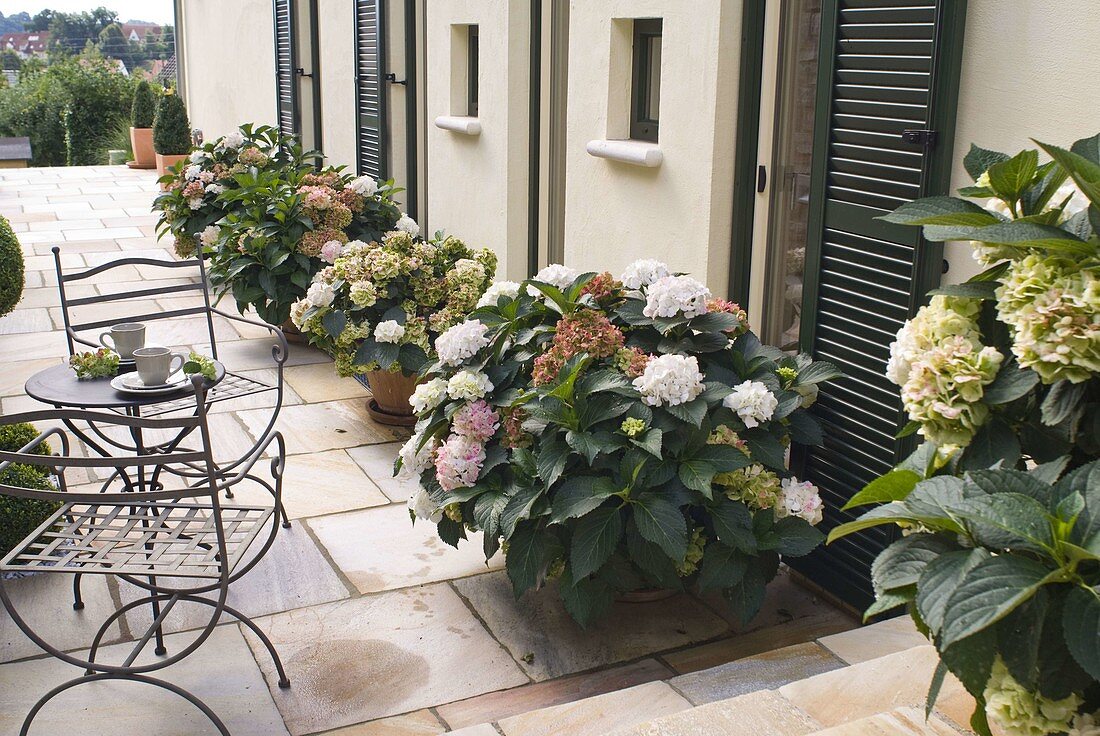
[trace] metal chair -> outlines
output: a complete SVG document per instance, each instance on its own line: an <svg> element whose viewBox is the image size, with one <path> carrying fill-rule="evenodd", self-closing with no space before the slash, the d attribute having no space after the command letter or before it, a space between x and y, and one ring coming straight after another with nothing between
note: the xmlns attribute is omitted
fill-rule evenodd
<svg viewBox="0 0 1100 736"><path fill-rule="evenodd" d="M59 650L36 632L32 622L21 617L0 575L0 599L17 626L43 650L63 661L84 669L85 674L58 685L40 698L26 716L20 734L27 734L36 715L54 696L84 683L106 680L129 680L163 688L193 703L223 735L229 733L222 721L204 702L180 686L150 675L189 656L208 638L225 613L247 626L268 650L278 673L280 687L290 687L283 665L270 640L250 618L226 603L230 585L254 567L271 546L279 529L285 444L278 431L266 435L232 477L220 472L214 461L206 410L208 401L201 378L195 377L194 413L170 418L127 417L106 412L54 409L0 417L0 423L90 421L138 430L194 430L202 441L198 450L177 448L168 453L110 457L86 457L73 452L66 435L58 428L48 429L18 452L0 452L0 472L15 464L46 466L57 481L57 490L35 490L0 484L0 495L60 501L61 507L0 561L0 572L34 572L42 574L111 575L144 589L141 597L116 609L100 626L85 657ZM100 661L102 639L114 623L129 611L146 604L153 606L153 620L120 664ZM161 627L178 603L186 601L208 608L211 616L193 641L169 656L163 646ZM115 487L94 492L70 492L64 478L68 468L104 468L111 469ZM271 504L227 504L220 497L235 486L245 482L259 485L271 494ZM203 469L203 476L171 491L152 481L153 468L188 467L187 479L194 478L194 469ZM31 452L50 436L60 440L61 453L44 457ZM256 464L269 448L275 451L270 463L270 480L256 473ZM157 640L159 658L139 665L138 657L153 638Z"/></svg>

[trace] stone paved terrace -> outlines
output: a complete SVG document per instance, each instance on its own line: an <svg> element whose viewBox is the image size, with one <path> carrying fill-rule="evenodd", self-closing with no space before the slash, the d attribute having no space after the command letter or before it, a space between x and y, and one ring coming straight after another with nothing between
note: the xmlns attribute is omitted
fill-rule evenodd
<svg viewBox="0 0 1100 736"><path fill-rule="evenodd" d="M689 675L747 656L808 642L799 659L812 674L840 664L813 640L856 626L856 622L783 576L771 587L763 612L749 628L737 632L720 603L684 596L653 603L621 603L605 621L583 632L569 619L551 590L515 602L498 558L485 565L478 539L456 551L439 542L430 524L411 525L404 503L410 487L390 474L400 435L369 420L365 410L365 391L356 381L337 377L327 356L308 347L292 346L281 426L289 447L284 500L294 523L260 565L235 586L230 602L252 615L277 644L293 684L288 692L277 689L268 658L235 623L225 623L197 653L162 673L204 698L237 736L328 733L346 736L412 736L472 727L470 734L603 733L726 696L737 690L736 676ZM27 289L17 311L0 320L0 412L7 414L35 407L22 391L26 378L66 355L50 248L58 245L65 267L93 266L119 256L174 257L156 238L149 207L156 190L154 175L118 167L79 168L0 170L0 213L12 220L27 261ZM189 734L214 732L191 705L157 690L128 683L98 683L75 688L46 706L32 734ZM19 608L65 649L83 648L101 620L134 593L113 579L85 578L86 610L72 611L68 576L40 575L8 582ZM68 665L46 657L0 611L0 734L15 734L25 713L42 693L78 673ZM213 437L226 451L243 449L263 427L264 405L248 400L220 404L212 416ZM226 321L218 326L222 358L236 370L260 370L268 343L251 330L240 333ZM537 710L610 691L621 691L597 717L576 719L569 729L558 728L561 710ZM150 326L150 341L202 348L201 324L183 323L163 333ZM182 607L168 622L170 652L184 643L197 619ZM119 647L149 619L143 607L129 613L110 635ZM149 287L153 273L138 271L94 286L99 291ZM143 305L154 310L181 306L181 297L165 297Z"/></svg>

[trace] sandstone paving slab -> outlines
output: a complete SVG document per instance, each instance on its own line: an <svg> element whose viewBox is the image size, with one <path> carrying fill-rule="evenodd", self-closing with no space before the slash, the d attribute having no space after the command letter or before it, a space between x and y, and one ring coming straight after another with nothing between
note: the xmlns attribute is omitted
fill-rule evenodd
<svg viewBox="0 0 1100 736"><path fill-rule="evenodd" d="M216 403L211 406L210 413L214 414L264 408L269 409L275 406L278 396L278 391L273 389L255 393L252 393ZM272 368L246 371L232 371L237 374L260 382L272 387L276 387L278 382L276 370ZM302 404L302 400L291 388L284 383L281 406Z"/></svg>
<svg viewBox="0 0 1100 736"><path fill-rule="evenodd" d="M54 325L46 308L20 308L0 317L0 334L22 334L34 332L44 332L53 330Z"/></svg>
<svg viewBox="0 0 1100 736"><path fill-rule="evenodd" d="M95 227L91 228L68 230L64 232L65 239L69 241L91 240L140 237L144 235L138 227L119 227L115 228L103 227ZM104 217L109 216L101 212L99 216ZM110 216L125 216L113 214Z"/></svg>
<svg viewBox="0 0 1100 736"><path fill-rule="evenodd" d="M107 320L115 320L122 321L141 314L157 313L161 311L156 302L152 300L142 299L128 299L95 304L69 307L70 321L77 324ZM63 325L63 315L59 303L58 306L51 307L49 311L54 323L59 325ZM91 340L97 340L99 334L110 328L99 328L86 333ZM150 328L147 324L147 339Z"/></svg>
<svg viewBox="0 0 1100 736"><path fill-rule="evenodd" d="M84 220L49 220L29 223L28 231L33 232L55 232L73 229L85 229L103 227L102 221L98 219L86 219Z"/></svg>
<svg viewBox="0 0 1100 736"><path fill-rule="evenodd" d="M13 212L5 216L11 223L23 223L42 222L56 220L56 216L51 212Z"/></svg>
<svg viewBox="0 0 1100 736"><path fill-rule="evenodd" d="M119 247L114 240L97 240L93 241L61 242L54 244L33 244L34 255L52 256L52 248L55 244L62 253L73 253L84 254L112 252L118 257L122 257Z"/></svg>
<svg viewBox="0 0 1100 736"><path fill-rule="evenodd" d="M292 519L332 514L388 504L389 500L374 486L343 449L325 452L291 455L287 459L282 492L283 503L288 515ZM239 490L235 495L243 503L270 500L270 494L253 484ZM362 553L362 538L354 540ZM310 525L316 533L316 525Z"/></svg>
<svg viewBox="0 0 1100 736"><path fill-rule="evenodd" d="M456 549L439 540L435 525L421 522L413 524L405 504L396 504L372 509L312 519L308 524L333 561L361 593L372 593L468 576L503 567L503 555L498 553L487 565L483 551L481 534L473 534Z"/></svg>
<svg viewBox="0 0 1100 736"><path fill-rule="evenodd" d="M843 667L844 663L822 646L812 642L777 649L712 668L671 679L670 684L697 705L731 698L760 690L776 689L789 683Z"/></svg>
<svg viewBox="0 0 1100 736"><path fill-rule="evenodd" d="M85 608L79 611L73 610L72 575L39 573L34 575L2 581L17 613L31 625L32 630L52 646L65 651L84 648L90 645L99 627L116 609L106 578L102 576L86 576L82 581L82 592ZM42 655L46 653L20 630L5 610L0 615L0 663ZM108 642L116 640L122 635L118 622L111 625L107 638Z"/></svg>
<svg viewBox="0 0 1100 736"><path fill-rule="evenodd" d="M450 736L499 736L499 733L491 724L483 723L453 731L446 732Z"/></svg>
<svg viewBox="0 0 1100 736"><path fill-rule="evenodd" d="M915 708L901 708L890 712L879 714L853 722L818 731L812 736L958 736L958 732L946 722L934 714L926 719L923 711Z"/></svg>
<svg viewBox="0 0 1100 736"><path fill-rule="evenodd" d="M285 369L285 380L305 401L310 403L348 399L357 399L367 397L371 394L365 387L353 378L339 376L333 364L318 363L309 365L291 366Z"/></svg>
<svg viewBox="0 0 1100 736"><path fill-rule="evenodd" d="M293 687L286 691L278 689L272 666L255 639L247 635L291 734L307 734L413 711L524 683L528 679L448 585L439 584L390 592L273 615L257 621L282 654Z"/></svg>
<svg viewBox="0 0 1100 736"><path fill-rule="evenodd" d="M50 363L58 363L63 356L67 357L68 351L63 334L59 332L40 332L22 334L0 335L0 357L6 360L33 361L50 358L55 359Z"/></svg>
<svg viewBox="0 0 1100 736"><path fill-rule="evenodd" d="M774 691L758 691L729 700L713 703L630 727L613 731L614 736L803 736L821 727L812 718Z"/></svg>
<svg viewBox="0 0 1100 736"><path fill-rule="evenodd" d="M654 682L519 715L501 721L498 725L506 736L549 736L566 733L572 736L601 736L615 729L627 727L692 708L692 704L663 682Z"/></svg>
<svg viewBox="0 0 1100 736"><path fill-rule="evenodd" d="M348 448L347 452L352 458L391 501L404 503L419 487L418 481L413 477L399 476L394 478L393 467L402 443L385 443L387 444L370 445Z"/></svg>
<svg viewBox="0 0 1100 736"><path fill-rule="evenodd" d="M828 636L819 640L820 644L832 651L840 659L850 664L859 663L928 643L928 639L918 632L910 616L901 616L864 627Z"/></svg>
<svg viewBox="0 0 1100 736"><path fill-rule="evenodd" d="M277 342L272 338L236 340L225 343L219 342L218 349L219 359L234 372L247 370L273 368L275 364L272 355L272 348ZM308 363L331 362L331 358L319 350L307 346L290 345L285 366L299 365ZM210 354L209 340L204 338L201 342L195 344L195 348L206 354Z"/></svg>
<svg viewBox="0 0 1100 736"><path fill-rule="evenodd" d="M5 347L4 338L0 338L0 360L3 364L3 370L0 370L0 396L25 395L24 387L28 378L40 371L53 366L61 361L60 356L33 360L25 360L18 349L16 340L10 339ZM60 338L63 346L64 341Z"/></svg>
<svg viewBox="0 0 1100 736"><path fill-rule="evenodd" d="M925 645L850 666L786 685L778 691L790 701L796 704L824 726L834 726L902 707L923 709L929 685L939 660L933 645ZM960 725L967 724L975 701L952 675L948 673L937 700L936 711Z"/></svg>
<svg viewBox="0 0 1100 736"><path fill-rule="evenodd" d="M375 423L368 417L363 401L336 401L321 403L282 407L276 427L286 438L288 454L319 452L393 440L395 434L389 429ZM239 416L254 437L258 439L267 423L269 412L262 409L239 412Z"/></svg>
<svg viewBox="0 0 1100 736"><path fill-rule="evenodd" d="M50 255L32 256L24 259L25 270L55 271L56 263L51 251ZM60 257L62 268L67 271L72 270L81 270L86 266L83 255L74 253L61 253ZM24 233L19 236L22 243L44 242L44 240L56 240L58 237L57 233Z"/></svg>
<svg viewBox="0 0 1100 736"><path fill-rule="evenodd" d="M253 618L260 616L343 599L349 595L348 589L333 570L301 524L295 524L289 529L280 528L273 546L255 567L230 586L228 604ZM165 622L165 630L174 632L203 627L208 623L213 609L202 605L184 602L177 604ZM142 605L126 613L130 631L140 636L152 622L151 609ZM124 604L140 598L144 591L120 580L120 594ZM157 583L173 585L173 578L161 577ZM255 554L263 540L257 539L249 555ZM234 621L227 614L222 621Z"/></svg>
<svg viewBox="0 0 1100 736"><path fill-rule="evenodd" d="M59 294L56 288L37 288L35 289L24 289L22 296L18 304L18 308L46 308L58 306L60 302Z"/></svg>
<svg viewBox="0 0 1100 736"><path fill-rule="evenodd" d="M498 572L454 581L454 585L533 679L539 681L633 659L715 638L729 630L724 621L696 600L685 595L648 603L617 602L604 618L583 629L566 613L554 586L529 592L517 602L505 572Z"/></svg>
<svg viewBox="0 0 1100 736"><path fill-rule="evenodd" d="M193 736L217 733L211 723L190 702L161 689L135 683L105 681L78 685L55 698L37 715L31 734L63 734L67 736L101 736L108 734L151 736ZM190 656L154 675L183 687L204 701L221 719L234 736L279 736L287 733L253 656L235 625L216 628L211 637ZM0 666L0 735L16 735L24 717L37 699L53 687L80 675L83 671L54 659L37 659ZM102 661L120 662L133 647L126 643L104 648ZM186 634L167 637L169 651L183 647L192 637ZM151 652L141 654L140 663L154 658Z"/></svg>
<svg viewBox="0 0 1100 736"><path fill-rule="evenodd" d="M420 710L415 712L355 725L339 728L325 733L329 736L432 736L443 733L446 729L442 723L428 710ZM492 736L498 736L494 730Z"/></svg>

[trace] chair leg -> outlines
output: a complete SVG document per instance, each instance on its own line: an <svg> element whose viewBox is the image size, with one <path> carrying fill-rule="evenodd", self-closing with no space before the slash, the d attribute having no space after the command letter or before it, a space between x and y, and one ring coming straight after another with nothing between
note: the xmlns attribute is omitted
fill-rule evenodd
<svg viewBox="0 0 1100 736"><path fill-rule="evenodd" d="M167 650L164 644L163 630L161 625L157 624L155 632L155 644L154 653L159 656L165 655ZM160 602L158 598L153 597L151 601L151 608L153 621L159 621L161 615ZM151 586L156 587L156 576L149 576L148 580Z"/></svg>
<svg viewBox="0 0 1100 736"><path fill-rule="evenodd" d="M27 736L33 720L45 705L54 697L78 685L89 682L109 680L127 680L151 685L169 691L190 702L206 716L222 736L231 736L230 732L214 711L195 695L172 683L155 678L137 674L105 674L87 675L72 679L52 689L38 700L26 717L20 731L20 736Z"/></svg>
<svg viewBox="0 0 1100 736"><path fill-rule="evenodd" d="M81 585L82 573L75 573L73 581L73 610L83 610L85 606L82 598L81 589Z"/></svg>
<svg viewBox="0 0 1100 736"><path fill-rule="evenodd" d="M280 515L282 519L282 528L291 528L291 523L286 512L285 508L280 501L278 509Z"/></svg>
<svg viewBox="0 0 1100 736"><path fill-rule="evenodd" d="M278 684L280 688L285 689L290 688L290 681L286 674L280 658L273 644L268 637L255 623L252 619L228 605L223 605L222 610L235 618L250 629L264 645L272 659L279 677Z"/></svg>

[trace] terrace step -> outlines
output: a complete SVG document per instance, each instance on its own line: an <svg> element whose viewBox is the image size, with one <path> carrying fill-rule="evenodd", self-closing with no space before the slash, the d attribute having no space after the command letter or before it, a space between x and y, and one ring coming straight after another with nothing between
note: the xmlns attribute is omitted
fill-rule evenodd
<svg viewBox="0 0 1100 736"><path fill-rule="evenodd" d="M958 731L934 713L927 721L923 711L913 708L900 708L888 712L879 714L815 732L812 736L958 736Z"/></svg>

